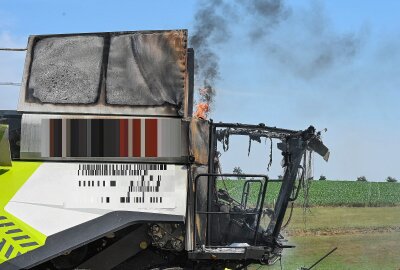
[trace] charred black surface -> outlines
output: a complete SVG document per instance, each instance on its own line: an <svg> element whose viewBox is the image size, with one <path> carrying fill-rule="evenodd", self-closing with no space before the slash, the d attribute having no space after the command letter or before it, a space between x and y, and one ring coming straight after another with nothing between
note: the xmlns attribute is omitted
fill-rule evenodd
<svg viewBox="0 0 400 270"><path fill-rule="evenodd" d="M103 58L104 37L92 35L94 36L51 37L42 39L37 41L34 48L29 84L28 86L29 92L28 100L37 100L42 103L65 104L89 104L93 103L98 99L100 82L101 77L100 74Z"/></svg>
<svg viewBox="0 0 400 270"><path fill-rule="evenodd" d="M136 34L116 35L111 37L109 60L107 73L106 90L106 102L111 104L122 105L163 105L165 102L175 106L181 105L183 98L184 78L178 64L181 57L180 52L176 50L173 44L179 41L179 37L172 34L155 33L157 34ZM183 91L176 91L181 88Z"/></svg>

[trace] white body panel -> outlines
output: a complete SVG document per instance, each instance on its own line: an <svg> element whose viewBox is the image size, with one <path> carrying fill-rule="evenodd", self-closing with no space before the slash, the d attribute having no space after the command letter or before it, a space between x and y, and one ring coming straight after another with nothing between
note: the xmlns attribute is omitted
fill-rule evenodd
<svg viewBox="0 0 400 270"><path fill-rule="evenodd" d="M112 164L49 162L41 165L15 195L4 209L47 236L54 234L113 211L130 211L167 214L185 216L186 212L187 192L187 167L180 165L150 164ZM127 175L113 175L122 173ZM95 173L99 175L87 175Z"/></svg>

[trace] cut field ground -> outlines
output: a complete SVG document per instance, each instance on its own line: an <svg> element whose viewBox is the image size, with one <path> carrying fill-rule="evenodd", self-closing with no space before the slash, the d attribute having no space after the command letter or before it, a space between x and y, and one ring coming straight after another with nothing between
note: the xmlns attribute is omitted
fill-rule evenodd
<svg viewBox="0 0 400 270"><path fill-rule="evenodd" d="M390 233L380 233L358 234L346 235L294 237L289 238L290 243L296 245L296 248L284 251L282 262L282 269L293 270L300 268L300 266L310 266L334 247L339 247L336 251L318 265L312 270L392 270L396 270L400 269L400 258L399 254L400 246L400 232L394 232ZM278 261L277 264L271 267L262 267L261 269L277 270L281 269ZM256 267L251 269L258 269Z"/></svg>
<svg viewBox="0 0 400 270"><path fill-rule="evenodd" d="M306 210L299 208L294 208L293 214L289 225L286 230L286 234L294 236L309 235L326 235L341 234L358 233L381 232L390 232L395 231L400 232L400 207L314 207ZM287 215L285 220L287 220L290 211L287 211Z"/></svg>
<svg viewBox="0 0 400 270"><path fill-rule="evenodd" d="M282 261L282 269L297 269L301 266L310 266L326 253L335 247L339 249L313 269L318 270L354 270L369 269L396 270L400 269L400 207L315 207L304 213L302 208L295 208L290 225L286 228L285 235L289 244L293 244L297 248L284 250ZM278 261L273 267L252 267L249 269L267 269L274 270L281 269Z"/></svg>

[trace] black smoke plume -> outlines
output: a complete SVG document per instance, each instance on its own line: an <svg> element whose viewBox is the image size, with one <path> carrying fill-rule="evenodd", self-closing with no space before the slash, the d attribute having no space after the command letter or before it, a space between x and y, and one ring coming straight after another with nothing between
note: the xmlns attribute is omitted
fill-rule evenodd
<svg viewBox="0 0 400 270"><path fill-rule="evenodd" d="M295 76L308 80L317 77L328 70L337 63L341 63L354 59L361 47L361 36L357 33L337 33L329 24L329 19L324 13L323 7L319 2L311 1L309 8L303 9L289 7L284 0L200 0L195 14L193 31L191 35L190 44L195 50L195 57L196 83L199 88L200 101L212 104L215 94L215 83L220 78L218 49L230 42L242 42L248 45L248 49L255 50L270 63L278 64L284 69L290 72ZM235 36L237 28L241 30L240 36ZM202 96L201 92L207 92L207 97Z"/></svg>

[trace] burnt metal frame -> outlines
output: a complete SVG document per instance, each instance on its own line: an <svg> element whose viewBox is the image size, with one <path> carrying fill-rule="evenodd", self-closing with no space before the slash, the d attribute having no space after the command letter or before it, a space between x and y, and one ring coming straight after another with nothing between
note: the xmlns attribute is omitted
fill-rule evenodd
<svg viewBox="0 0 400 270"><path fill-rule="evenodd" d="M278 195L277 202L274 209L274 215L271 220L267 230L268 232L272 232L272 236L274 240L278 239L283 222L286 211L288 207L289 202L297 198L298 191L293 199L290 195L295 187L295 182L300 165L303 155L306 150L306 146L304 145L304 141L300 138L293 138L288 140L284 143L286 147L290 148L289 150L280 148L283 152L288 151L287 153L290 153L290 162L284 167L286 167L281 187Z"/></svg>
<svg viewBox="0 0 400 270"><path fill-rule="evenodd" d="M251 179L246 181L243 187L243 189L240 206L244 209L247 207L248 197L250 190L251 187L250 186L251 183L259 183L260 185L259 190L259 194L262 192L263 184L261 180L253 180ZM257 209L260 205L260 196L258 196L258 197L255 209L256 208ZM242 176L241 174L240 176Z"/></svg>
<svg viewBox="0 0 400 270"><path fill-rule="evenodd" d="M213 173L215 173L215 168L214 163L217 150L217 128L224 129L229 129L229 134L234 135L256 136L274 139L280 139L285 147L280 150L288 155L288 163L284 165L285 169L285 174L282 180L282 183L278 197L278 202L274 210L274 215L268 227L269 234L272 230L272 237L275 242L277 241L289 201L291 201L290 195L294 187L294 184L302 157L307 148L307 141L315 135L315 128L311 126L305 130L292 130L266 126L265 124L254 125L235 123L214 123L210 119L209 142L209 151L208 170L210 174L208 183L207 204L208 209L211 209L212 200L209 196L213 196L213 189L215 188L212 184ZM211 227L209 218L207 220L207 228ZM210 243L209 234L206 242ZM296 191L296 199L298 193ZM262 202L261 207L264 206Z"/></svg>
<svg viewBox="0 0 400 270"><path fill-rule="evenodd" d="M209 247L211 241L210 240L210 220L209 215L222 214L227 215L225 214L244 215L257 215L257 223L253 242L255 246L257 243L257 238L258 234L257 234L259 227L263 210L264 201L268 183L268 176L260 174L243 174L239 177L244 177L263 178L264 180L262 192L261 196L261 200L258 211L256 211L253 213L218 212L209 211L211 207L210 201L207 202L207 211L197 211L197 183L199 178L202 177L207 176L208 181L208 185L210 188L210 180L215 177L238 177L238 174L227 174L207 173L197 174L194 180L194 191L193 195L194 199L194 213L193 232L194 246L197 247L196 226L196 214L205 214L207 218L206 235L207 239L206 243ZM207 200L211 199L210 198L208 193Z"/></svg>

